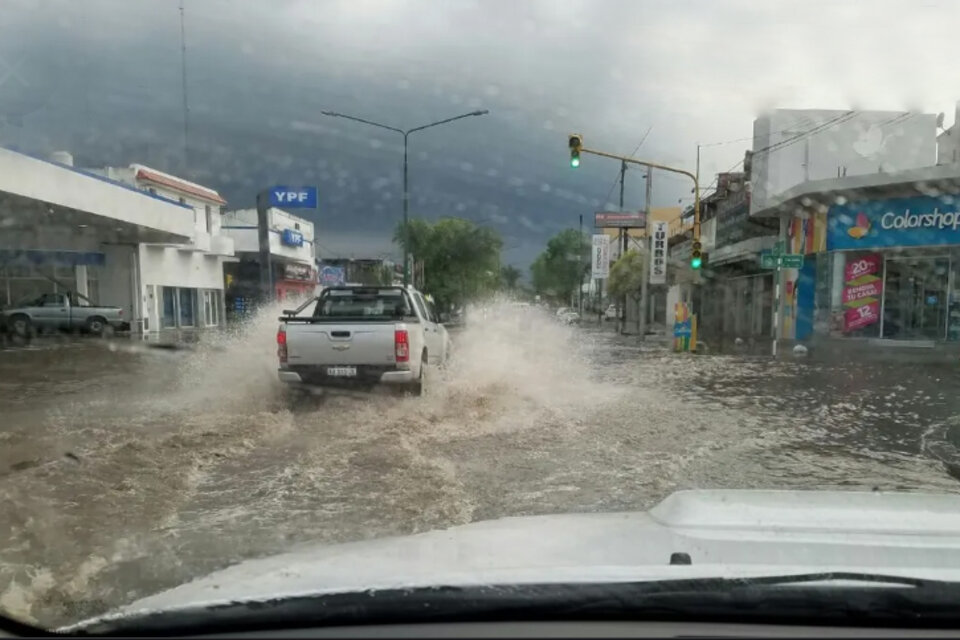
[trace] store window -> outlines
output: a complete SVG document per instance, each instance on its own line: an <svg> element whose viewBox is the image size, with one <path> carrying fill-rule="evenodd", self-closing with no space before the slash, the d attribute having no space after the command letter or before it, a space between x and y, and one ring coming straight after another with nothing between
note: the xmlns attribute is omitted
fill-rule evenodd
<svg viewBox="0 0 960 640"><path fill-rule="evenodd" d="M212 209L211 205L205 205L205 215L206 233L213 233L213 220Z"/></svg>
<svg viewBox="0 0 960 640"><path fill-rule="evenodd" d="M163 311L161 321L161 328L172 328L176 327L176 320L177 316L176 309L176 303L177 289L174 287L162 287L162 303Z"/></svg>
<svg viewBox="0 0 960 640"><path fill-rule="evenodd" d="M188 288L179 288L179 326L184 327L192 327L196 325L195 310L195 290Z"/></svg>
<svg viewBox="0 0 960 640"><path fill-rule="evenodd" d="M921 257L891 257L886 259L883 311L883 326L882 333L884 338L942 340L946 338L946 333L950 259L946 256L925 256Z"/></svg>
<svg viewBox="0 0 960 640"><path fill-rule="evenodd" d="M203 293L203 312L204 322L206 326L215 326L219 324L218 303L218 290L205 290Z"/></svg>

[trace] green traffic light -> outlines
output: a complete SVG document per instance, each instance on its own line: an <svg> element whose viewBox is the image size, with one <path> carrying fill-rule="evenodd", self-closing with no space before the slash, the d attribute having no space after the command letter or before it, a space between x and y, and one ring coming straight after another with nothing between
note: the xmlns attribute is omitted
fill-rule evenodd
<svg viewBox="0 0 960 640"><path fill-rule="evenodd" d="M572 168L578 168L580 165L580 159L578 158L571 158L571 162L570 163Z"/></svg>
<svg viewBox="0 0 960 640"><path fill-rule="evenodd" d="M702 258L700 257L695 257L691 258L691 265L692 269L700 269L702 265Z"/></svg>

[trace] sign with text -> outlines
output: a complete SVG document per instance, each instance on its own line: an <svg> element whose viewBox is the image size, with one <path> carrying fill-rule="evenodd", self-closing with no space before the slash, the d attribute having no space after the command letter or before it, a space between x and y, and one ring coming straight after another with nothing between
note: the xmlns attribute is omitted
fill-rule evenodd
<svg viewBox="0 0 960 640"><path fill-rule="evenodd" d="M667 256L668 222L662 221L655 221L652 226L650 239L651 245L650 257L649 284L666 284Z"/></svg>
<svg viewBox="0 0 960 640"><path fill-rule="evenodd" d="M943 194L846 202L830 206L827 216L827 250L858 250L891 247L935 246L960 244L960 200L948 193Z"/></svg>
<svg viewBox="0 0 960 640"><path fill-rule="evenodd" d="M592 279L605 279L609 277L609 260L610 240L609 236L602 234L597 234L592 236Z"/></svg>
<svg viewBox="0 0 960 640"><path fill-rule="evenodd" d="M303 235L299 230L289 229L283 229L281 236L281 243L287 246L296 247L302 247L304 243Z"/></svg>
<svg viewBox="0 0 960 640"><path fill-rule="evenodd" d="M275 186L268 189L268 201L270 206L282 208L308 208L313 209L317 208L318 202L318 197L317 188L309 186L297 187Z"/></svg>
<svg viewBox="0 0 960 640"><path fill-rule="evenodd" d="M326 265L321 267L319 274L319 283L325 286L337 286L345 284L345 268Z"/></svg>
<svg viewBox="0 0 960 640"><path fill-rule="evenodd" d="M289 263L284 265L284 279L291 280L308 281L312 280L312 269L309 265L297 264L291 264Z"/></svg>
<svg viewBox="0 0 960 640"><path fill-rule="evenodd" d="M595 226L599 228L646 228L646 216L645 212L637 211L639 212L599 212L595 213Z"/></svg>
<svg viewBox="0 0 960 640"><path fill-rule="evenodd" d="M851 332L879 322L880 312L880 299L883 293L883 281L878 275L882 265L882 255L873 253L858 257L848 256L844 271L844 288L842 292L842 300L844 308L844 332Z"/></svg>

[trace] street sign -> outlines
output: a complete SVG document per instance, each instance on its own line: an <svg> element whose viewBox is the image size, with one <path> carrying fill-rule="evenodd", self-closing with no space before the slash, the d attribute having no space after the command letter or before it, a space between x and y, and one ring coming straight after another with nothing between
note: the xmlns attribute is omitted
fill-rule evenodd
<svg viewBox="0 0 960 640"><path fill-rule="evenodd" d="M800 269L803 265L803 260L804 256L801 254L785 254L781 256L781 266L784 268L793 268Z"/></svg>
<svg viewBox="0 0 960 640"><path fill-rule="evenodd" d="M597 234L592 236L592 250L591 254L592 266L592 279L605 279L609 277L609 259L610 237L604 234Z"/></svg>
<svg viewBox="0 0 960 640"><path fill-rule="evenodd" d="M761 269L793 268L798 269L802 267L804 256L801 254L784 254L780 255L770 252L763 252L760 256Z"/></svg>
<svg viewBox="0 0 960 640"><path fill-rule="evenodd" d="M599 212L595 213L595 226L599 228L646 228L646 212L638 211L636 212Z"/></svg>
<svg viewBox="0 0 960 640"><path fill-rule="evenodd" d="M284 208L308 208L313 209L317 208L318 202L318 197L317 188L309 186L297 187L275 186L268 189L268 201L270 206Z"/></svg>

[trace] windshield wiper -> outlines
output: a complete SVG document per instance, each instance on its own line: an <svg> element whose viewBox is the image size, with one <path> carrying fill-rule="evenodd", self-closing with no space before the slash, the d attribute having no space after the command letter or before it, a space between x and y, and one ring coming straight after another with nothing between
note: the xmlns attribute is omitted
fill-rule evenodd
<svg viewBox="0 0 960 640"><path fill-rule="evenodd" d="M960 626L960 583L866 573L828 572L752 577L683 579L619 583L578 583L424 587L303 596L170 610L92 623L74 633L116 635L163 635L311 627L316 626L490 621L599 620L739 622L786 624Z"/></svg>

